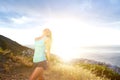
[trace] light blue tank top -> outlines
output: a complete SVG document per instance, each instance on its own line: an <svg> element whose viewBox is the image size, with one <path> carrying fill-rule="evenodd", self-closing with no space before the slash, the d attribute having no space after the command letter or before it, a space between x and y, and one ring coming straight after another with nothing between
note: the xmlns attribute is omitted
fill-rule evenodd
<svg viewBox="0 0 120 80"><path fill-rule="evenodd" d="M35 50L33 58L33 62L37 63L38 62L45 61L46 60L45 49L45 38L47 37L43 37L42 39L35 41Z"/></svg>

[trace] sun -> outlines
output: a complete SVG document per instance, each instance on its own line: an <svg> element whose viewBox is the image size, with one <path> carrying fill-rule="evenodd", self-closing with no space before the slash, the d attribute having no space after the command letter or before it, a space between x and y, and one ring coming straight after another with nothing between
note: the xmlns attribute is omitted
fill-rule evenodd
<svg viewBox="0 0 120 80"><path fill-rule="evenodd" d="M67 46L63 45L63 47L60 43L59 46L55 46L57 47L53 49L55 50L54 53L59 56L61 60L65 62L69 62L72 61L72 60L80 57L79 53L79 49L78 51L75 47Z"/></svg>
<svg viewBox="0 0 120 80"><path fill-rule="evenodd" d="M64 62L68 62L75 58L76 58L74 54L76 52L73 51L69 48L61 48L61 50L57 52L60 52L57 54Z"/></svg>

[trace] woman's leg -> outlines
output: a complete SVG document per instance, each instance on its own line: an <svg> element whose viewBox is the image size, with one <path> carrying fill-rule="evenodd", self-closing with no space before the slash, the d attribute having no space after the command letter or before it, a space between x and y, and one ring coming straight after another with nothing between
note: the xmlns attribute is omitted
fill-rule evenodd
<svg viewBox="0 0 120 80"><path fill-rule="evenodd" d="M43 75L44 71L44 70L41 66L41 72L38 77L38 80L45 80Z"/></svg>
<svg viewBox="0 0 120 80"><path fill-rule="evenodd" d="M38 80L45 80L43 74L41 74L40 76L39 74Z"/></svg>
<svg viewBox="0 0 120 80"><path fill-rule="evenodd" d="M44 69L41 67L36 67L32 74L33 75L31 75L29 80L34 80L39 79L37 78L43 77L43 73ZM43 80L45 79L41 78L41 80Z"/></svg>

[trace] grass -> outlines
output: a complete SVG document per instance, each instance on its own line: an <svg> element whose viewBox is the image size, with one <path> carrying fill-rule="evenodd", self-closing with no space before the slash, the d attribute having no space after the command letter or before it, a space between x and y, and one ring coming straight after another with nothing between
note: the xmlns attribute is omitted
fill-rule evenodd
<svg viewBox="0 0 120 80"><path fill-rule="evenodd" d="M51 61L50 68L46 71L45 72L45 76L46 80L112 80L107 78L108 77L98 76L96 74L91 72L91 70L87 69L86 69L82 66L78 64L77 66L77 64L73 64L65 63L60 60L61 59L55 56L53 56L51 57Z"/></svg>
<svg viewBox="0 0 120 80"><path fill-rule="evenodd" d="M77 64L77 66L81 67L90 71L91 71L91 73L95 74L97 76L103 77L107 78L111 80L119 80L120 79L120 75L111 69L104 65L93 64L85 63L83 63L79 64L81 63Z"/></svg>
<svg viewBox="0 0 120 80"><path fill-rule="evenodd" d="M32 67L33 63L32 60L32 56L31 58L29 57L24 56L15 54L6 49L6 50L3 51L0 47L0 59L1 63L0 61L2 67L4 68L2 69L6 72L10 72L10 70L15 69L17 67L25 66L30 67Z"/></svg>
<svg viewBox="0 0 120 80"><path fill-rule="evenodd" d="M51 80L55 80L54 77L58 76L60 78L56 80L119 80L120 79L120 75L111 69L107 67L107 66L103 64L104 65L96 64L92 64L84 62L82 62L71 64L62 62L57 56L57 59L54 55L54 58L52 55L52 66L49 72L49 74L53 74L56 73ZM48 80L52 77L50 76Z"/></svg>
<svg viewBox="0 0 120 80"><path fill-rule="evenodd" d="M111 80L104 77L101 77L97 76L89 71L89 70L84 69L81 67L68 64L61 63L63 64L59 63L55 63L57 64L51 66L49 70L45 72L45 74L46 80Z"/></svg>
<svg viewBox="0 0 120 80"><path fill-rule="evenodd" d="M51 56L51 61L50 66L48 70L46 70L44 75L46 80L118 80L120 79L120 75L115 72L107 67L103 65L91 64L81 62L76 64L70 64L62 62L59 57L58 57L54 55ZM17 69L13 66L17 66L14 64L19 64L23 66L31 67L33 65L32 61L32 57L30 57L19 55L14 55L14 54L10 52L9 54L5 54L5 55L3 53L3 56L6 56L7 57L7 61L6 62L5 61L3 65L6 71L10 71L11 69L9 68ZM26 70L21 74L25 75L25 74L27 70ZM1 55L3 51L4 53L4 51L1 50L3 49L0 49ZM28 77L30 76L28 75L27 75ZM28 70L30 69L29 67ZM30 73L32 73L31 71Z"/></svg>

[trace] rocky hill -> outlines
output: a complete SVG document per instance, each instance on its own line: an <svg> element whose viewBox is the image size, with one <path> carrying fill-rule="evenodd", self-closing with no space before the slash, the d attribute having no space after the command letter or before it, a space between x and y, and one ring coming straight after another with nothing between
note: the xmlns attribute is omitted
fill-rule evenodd
<svg viewBox="0 0 120 80"><path fill-rule="evenodd" d="M23 46L16 42L8 38L1 35L0 36L0 49L1 47L4 51L5 50L7 49L14 53L19 54L24 54L22 53L26 54L30 54L34 51L33 50L24 46Z"/></svg>
<svg viewBox="0 0 120 80"><path fill-rule="evenodd" d="M0 36L0 69L1 73L3 71L10 71L10 70L15 68L16 67L25 66L32 65L32 61L31 58L32 60L32 56L33 50L30 48L26 48L28 47L23 46L16 42L8 38L1 35Z"/></svg>

